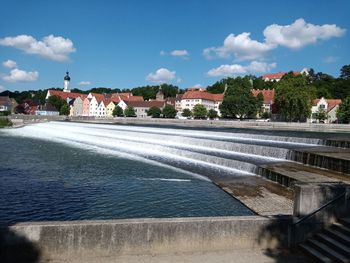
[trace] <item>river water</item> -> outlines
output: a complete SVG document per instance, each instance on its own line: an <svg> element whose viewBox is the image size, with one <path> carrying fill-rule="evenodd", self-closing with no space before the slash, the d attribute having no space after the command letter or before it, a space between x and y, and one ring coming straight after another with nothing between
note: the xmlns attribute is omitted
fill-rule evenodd
<svg viewBox="0 0 350 263"><path fill-rule="evenodd" d="M32 221L75 220L157 217L229 216L234 215L249 215L253 214L250 210L204 178L196 174L139 156L117 150L113 152L113 147L118 148L118 142L109 137L113 132L101 130L107 138L103 139L100 135L81 135L88 130L84 125L72 125L70 132L65 129L66 125L61 123L32 125L23 128L0 131L0 222L10 224L18 222ZM100 145L107 142L106 147ZM101 126L95 128L100 130Z"/></svg>

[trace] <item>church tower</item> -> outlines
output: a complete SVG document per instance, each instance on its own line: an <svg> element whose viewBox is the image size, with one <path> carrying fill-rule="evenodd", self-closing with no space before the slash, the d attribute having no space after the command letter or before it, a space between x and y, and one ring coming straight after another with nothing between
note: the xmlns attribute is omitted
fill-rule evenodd
<svg viewBox="0 0 350 263"><path fill-rule="evenodd" d="M159 101L163 101L164 99L164 93L163 93L161 85L160 84L159 89L156 95L156 100Z"/></svg>
<svg viewBox="0 0 350 263"><path fill-rule="evenodd" d="M65 76L64 79L64 87L63 91L66 92L71 92L70 89L69 85L70 83L70 79L69 72L67 71Z"/></svg>

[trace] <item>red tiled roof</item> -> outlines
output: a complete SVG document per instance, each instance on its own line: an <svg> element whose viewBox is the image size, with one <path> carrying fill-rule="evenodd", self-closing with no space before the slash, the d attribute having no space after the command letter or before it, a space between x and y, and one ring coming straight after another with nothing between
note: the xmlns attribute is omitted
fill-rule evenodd
<svg viewBox="0 0 350 263"><path fill-rule="evenodd" d="M125 101L142 101L144 100L142 96L133 96L132 93L112 93L110 97L113 102L118 103L122 100Z"/></svg>
<svg viewBox="0 0 350 263"><path fill-rule="evenodd" d="M264 98L264 104L272 104L274 103L275 95L275 91L274 89L270 90L266 89L262 90L252 89L252 93L255 97L260 93L262 93Z"/></svg>
<svg viewBox="0 0 350 263"><path fill-rule="evenodd" d="M12 103L11 99L7 96L0 96L0 105L6 105L8 106L12 104Z"/></svg>
<svg viewBox="0 0 350 263"><path fill-rule="evenodd" d="M262 79L268 79L272 80L276 79L280 79L285 75L289 73L287 72L278 72L280 73L276 73L266 74L262 76ZM292 73L296 76L302 74L299 72L295 71Z"/></svg>
<svg viewBox="0 0 350 263"><path fill-rule="evenodd" d="M131 107L143 107L148 108L154 106L161 108L164 107L164 106L166 102L164 101L157 101L153 100L155 101L125 101L128 106Z"/></svg>
<svg viewBox="0 0 350 263"><path fill-rule="evenodd" d="M56 96L60 97L65 100L68 98L72 99L75 98L79 97L86 96L86 94L76 93L69 92L65 92L58 90L48 90L49 93L50 91L50 96Z"/></svg>
<svg viewBox="0 0 350 263"><path fill-rule="evenodd" d="M143 97L141 96L131 96L127 97L125 96L121 96L121 99L125 101L144 101Z"/></svg>
<svg viewBox="0 0 350 263"><path fill-rule="evenodd" d="M222 101L224 97L224 95L223 93L219 94L215 94L209 93L205 91L194 90L190 90L188 91L187 91L183 94L182 99L201 99L213 101Z"/></svg>
<svg viewBox="0 0 350 263"><path fill-rule="evenodd" d="M331 111L334 107L341 104L342 100L340 99L325 99L325 101L326 101L328 105L327 110L327 112ZM313 106L316 106L319 102L322 99L317 99L313 100Z"/></svg>

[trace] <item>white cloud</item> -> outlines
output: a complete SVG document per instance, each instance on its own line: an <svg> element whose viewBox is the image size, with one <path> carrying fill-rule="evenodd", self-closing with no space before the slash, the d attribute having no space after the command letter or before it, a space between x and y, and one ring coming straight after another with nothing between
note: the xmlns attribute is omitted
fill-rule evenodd
<svg viewBox="0 0 350 263"><path fill-rule="evenodd" d="M6 60L8 61L5 61L2 63L4 67L12 69L12 68L16 68L17 67L17 63L15 61L11 60Z"/></svg>
<svg viewBox="0 0 350 263"><path fill-rule="evenodd" d="M214 68L208 71L207 75L211 77L225 77L239 75L250 73L263 73L267 72L276 67L276 63L270 63L270 64L263 62L256 61L252 61L251 63L245 66L238 64L226 65L222 65L216 68Z"/></svg>
<svg viewBox="0 0 350 263"><path fill-rule="evenodd" d="M92 83L89 81L81 81L77 84L83 86L89 85Z"/></svg>
<svg viewBox="0 0 350 263"><path fill-rule="evenodd" d="M169 71L168 69L164 68L159 68L155 73L151 73L147 75L146 80L152 82L161 83L165 83L170 81L176 78L176 72L174 71Z"/></svg>
<svg viewBox="0 0 350 263"><path fill-rule="evenodd" d="M212 47L204 49L203 54L207 59L215 58L219 57L220 58L229 58L233 56L238 60L251 60L260 58L264 56L268 51L273 48L268 44L259 42L250 38L250 33L245 32L236 36L233 34L229 34L224 41L223 46L219 47Z"/></svg>
<svg viewBox="0 0 350 263"><path fill-rule="evenodd" d="M283 26L277 24L273 24L266 27L263 33L265 37L265 42L270 45L276 46L279 45L294 49L300 48L309 44L313 44L320 40L325 40L329 39L333 37L340 37L345 34L346 30L339 27L334 24L315 25L310 23L306 23L304 19L301 18L296 20L292 24Z"/></svg>
<svg viewBox="0 0 350 263"><path fill-rule="evenodd" d="M310 23L306 23L304 19L301 18L296 20L291 24L282 26L277 24L273 24L266 27L263 32L265 39L263 42L251 39L249 32L244 32L238 35L230 34L226 37L222 46L216 47L210 47L203 50L203 54L207 59L218 58L229 58L234 57L237 61L248 60L254 60L262 58L270 51L277 48L279 46L284 46L288 48L295 49L303 47L321 40L326 40L335 37L340 37L344 35L346 31L346 29L341 28L334 24L315 25Z"/></svg>
<svg viewBox="0 0 350 263"><path fill-rule="evenodd" d="M0 86L0 92L1 92L5 91L5 87L1 85Z"/></svg>
<svg viewBox="0 0 350 263"><path fill-rule="evenodd" d="M189 56L189 54L187 50L174 50L170 52L170 55L178 57L185 57Z"/></svg>
<svg viewBox="0 0 350 263"><path fill-rule="evenodd" d="M25 53L38 55L45 58L52 60L59 61L65 61L69 60L69 54L76 51L73 45L73 43L70 39L57 36L51 35L44 37L40 42L33 37L28 35L19 35L14 37L10 37L0 38L0 45L13 47L24 51Z"/></svg>
<svg viewBox="0 0 350 263"><path fill-rule="evenodd" d="M160 53L161 56L164 56L168 54L163 50L161 50Z"/></svg>
<svg viewBox="0 0 350 263"><path fill-rule="evenodd" d="M201 88L202 86L202 85L198 83L198 84L193 85L194 88Z"/></svg>
<svg viewBox="0 0 350 263"><path fill-rule="evenodd" d="M10 71L9 75L4 76L1 78L5 81L10 82L24 82L35 81L38 79L39 75L39 74L37 71L29 72L15 68Z"/></svg>
<svg viewBox="0 0 350 263"><path fill-rule="evenodd" d="M324 63L328 64L337 62L339 58L337 57L331 56L327 56L329 57L325 57L323 60Z"/></svg>

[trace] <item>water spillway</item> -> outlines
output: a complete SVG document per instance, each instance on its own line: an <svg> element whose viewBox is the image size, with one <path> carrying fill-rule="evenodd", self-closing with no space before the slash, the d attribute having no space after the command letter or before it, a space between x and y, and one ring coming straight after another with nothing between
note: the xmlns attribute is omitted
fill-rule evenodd
<svg viewBox="0 0 350 263"><path fill-rule="evenodd" d="M170 127L154 127L65 122L37 123L14 129L0 130L0 139L4 154L0 156L0 204L0 221L12 222L36 220L67 220L151 217L208 216L247 215L252 213L247 207L260 214L289 214L292 208L292 191L279 185L290 187L293 182L300 180L301 175L290 171L301 169L303 165L291 157L293 152L309 149L323 150L330 147L321 145L322 141L316 137L301 136L273 133L262 133L239 130L205 129ZM327 177L316 176L320 171L308 169L302 180L323 180ZM225 193L221 188L243 202L246 207ZM274 200L268 199L280 194L284 196ZM276 184L257 175L260 175L280 184ZM270 204L267 208L260 204ZM12 208L19 212L14 214ZM260 206L256 211L256 204ZM211 182L219 186L215 187Z"/></svg>
<svg viewBox="0 0 350 263"><path fill-rule="evenodd" d="M68 145L102 153L121 155L131 158L138 158L138 160L146 160L192 172L209 177L214 174L229 175L253 175L259 165L276 163L286 161L286 157L290 149L310 147L318 147L319 139L252 134L223 132L219 131L207 131L148 127L90 124L86 124L63 122L53 122L27 126L19 129L7 131L12 135L35 138L59 142Z"/></svg>

